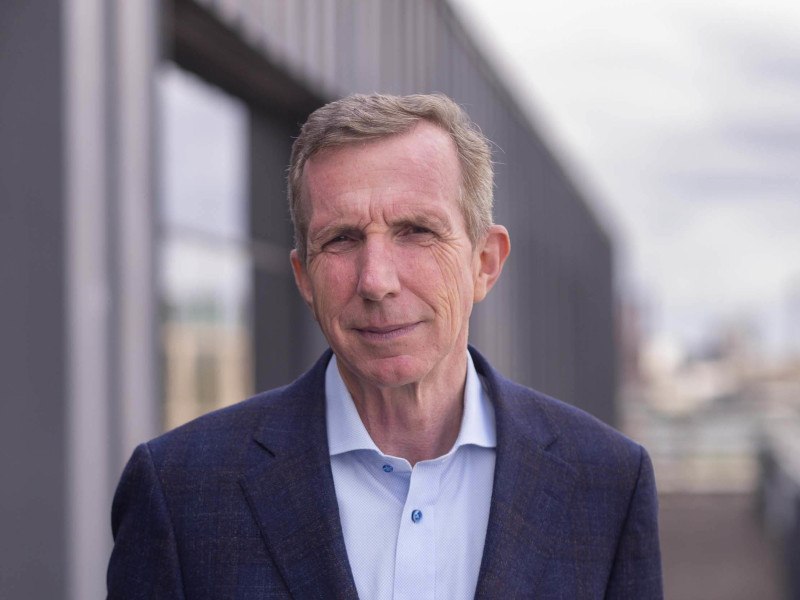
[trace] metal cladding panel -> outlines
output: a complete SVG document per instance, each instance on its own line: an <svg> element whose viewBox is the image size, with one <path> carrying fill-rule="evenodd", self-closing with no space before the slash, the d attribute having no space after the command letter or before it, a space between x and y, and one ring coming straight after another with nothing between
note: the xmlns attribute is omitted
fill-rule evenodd
<svg viewBox="0 0 800 600"><path fill-rule="evenodd" d="M0 270L4 287L0 299L0 354L2 361L0 416L0 471L4 478L0 494L0 598L60 598L67 581L67 560L64 555L67 490L64 454L67 438L67 360L62 350L66 343L64 324L65 312L64 243L65 214L63 184L64 161L60 151L64 141L64 120L60 102L63 92L64 72L58 58L62 47L61 18L47 0L6 3L0 11L0 81L4 82L0 98L0 246Z"/></svg>
<svg viewBox="0 0 800 600"><path fill-rule="evenodd" d="M574 185L486 60L482 57L449 6L443 1L425 0L358 2L354 0L307 0L288 2L272 0L197 0L246 43L315 96L325 101L355 92L383 91L388 93L443 92L460 102L495 144L496 178L496 220L509 228L512 239L512 255L503 278L484 303L475 308L471 337L509 377L564 399L614 423L616 365L613 332L612 250L610 240ZM178 6L192 0L174 0Z"/></svg>

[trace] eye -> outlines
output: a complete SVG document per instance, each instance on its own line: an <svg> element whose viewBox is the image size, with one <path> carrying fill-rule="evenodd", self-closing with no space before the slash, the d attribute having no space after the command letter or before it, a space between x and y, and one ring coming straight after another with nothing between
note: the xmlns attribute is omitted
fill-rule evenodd
<svg viewBox="0 0 800 600"><path fill-rule="evenodd" d="M409 224L402 230L401 235L413 238L427 239L434 236L434 232L429 228L422 225Z"/></svg>
<svg viewBox="0 0 800 600"><path fill-rule="evenodd" d="M323 249L331 251L335 251L348 248L358 241L351 234L340 234L333 237L323 244Z"/></svg>

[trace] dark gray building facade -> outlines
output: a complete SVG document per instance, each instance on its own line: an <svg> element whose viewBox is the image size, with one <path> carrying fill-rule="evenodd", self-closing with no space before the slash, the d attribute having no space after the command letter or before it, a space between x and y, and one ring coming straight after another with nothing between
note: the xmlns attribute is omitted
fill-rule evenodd
<svg viewBox="0 0 800 600"><path fill-rule="evenodd" d="M325 345L295 290L288 259L292 236L285 199L285 173L292 137L309 112L327 101L352 92L444 92L462 104L496 146L496 220L510 228L513 252L500 283L473 314L471 341L507 376L572 403L614 424L616 383L611 240L520 107L480 53L448 4L435 0L203 0L9 0L0 7L0 235L2 242L0 469L6 480L0 493L0 598L101 598L110 540L109 512L114 485L133 446L175 424L255 391L290 381L310 364Z"/></svg>

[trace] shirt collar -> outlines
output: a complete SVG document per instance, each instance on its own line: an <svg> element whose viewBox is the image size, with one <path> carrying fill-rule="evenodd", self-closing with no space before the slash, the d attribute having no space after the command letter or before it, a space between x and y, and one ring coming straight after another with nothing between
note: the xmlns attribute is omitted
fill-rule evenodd
<svg viewBox="0 0 800 600"><path fill-rule="evenodd" d="M370 436L359 416L353 400L340 375L335 353L327 365L325 380L326 410L326 423L330 456L358 450L372 450L382 454ZM467 352L467 371L464 395L464 410L459 434L453 447L448 454L455 452L459 447L470 444L487 448L496 448L496 439L494 409L473 363L472 357Z"/></svg>

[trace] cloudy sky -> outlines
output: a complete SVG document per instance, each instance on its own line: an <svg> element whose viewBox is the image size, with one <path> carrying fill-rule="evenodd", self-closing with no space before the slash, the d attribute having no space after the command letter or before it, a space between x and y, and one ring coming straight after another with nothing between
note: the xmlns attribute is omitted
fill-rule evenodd
<svg viewBox="0 0 800 600"><path fill-rule="evenodd" d="M721 325L743 319L754 323L765 346L773 351L791 345L790 335L800 336L800 323L791 331L788 317L791 289L800 304L800 2L784 0L696 0L692 3L673 0L628 1L564 0L558 3L505 0L451 0L455 8L518 99L543 128L548 139L617 235L621 291L645 304L651 330L695 346Z"/></svg>

